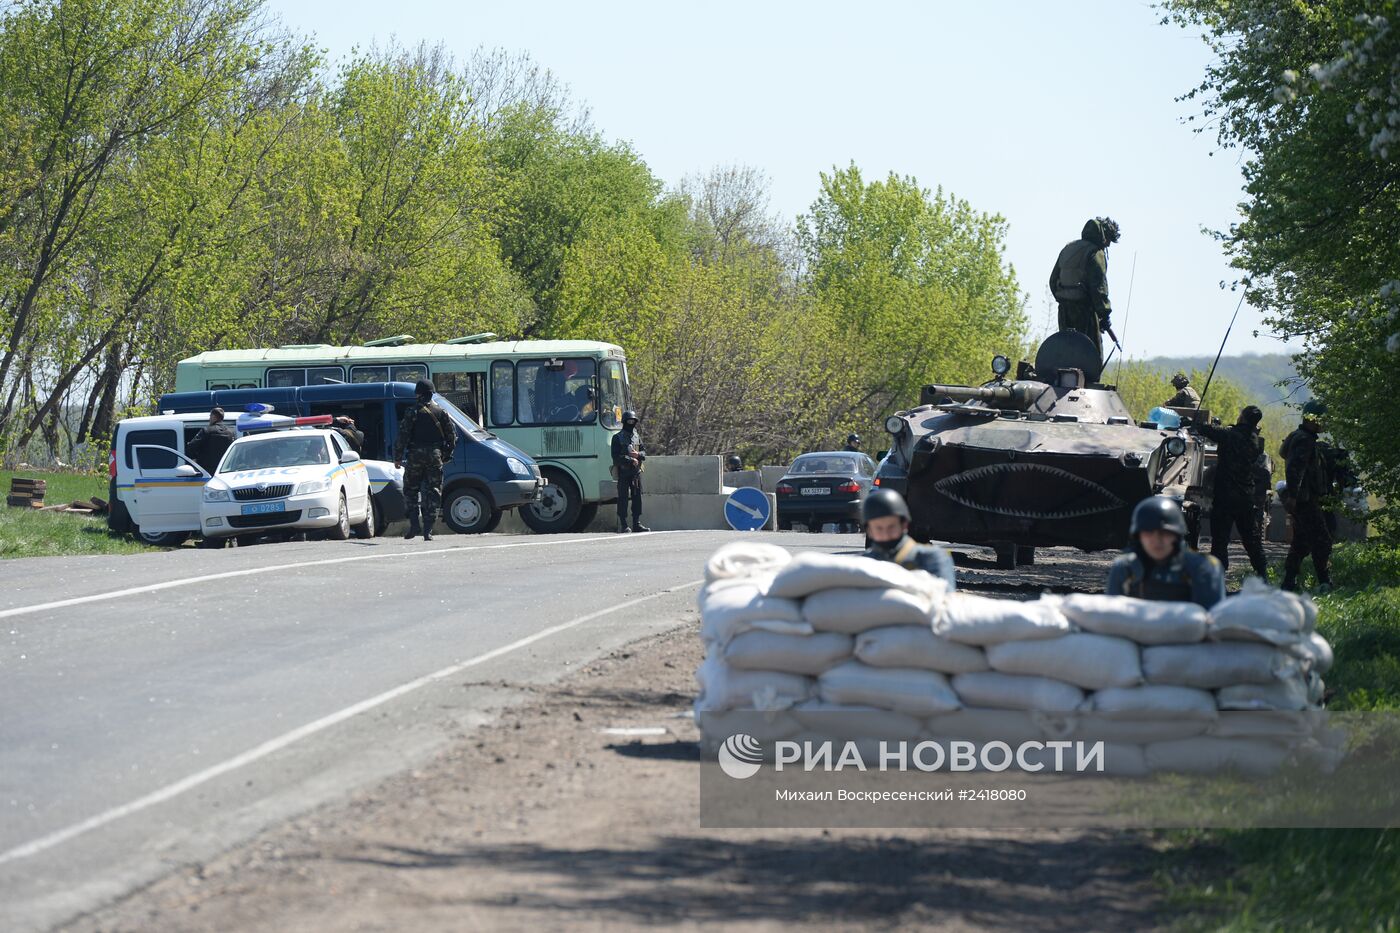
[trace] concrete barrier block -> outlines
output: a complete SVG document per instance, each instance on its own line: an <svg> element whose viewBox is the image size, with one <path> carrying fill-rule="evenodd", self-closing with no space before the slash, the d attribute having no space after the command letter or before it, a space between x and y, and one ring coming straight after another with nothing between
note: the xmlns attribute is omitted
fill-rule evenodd
<svg viewBox="0 0 1400 933"><path fill-rule="evenodd" d="M662 495L718 495L721 487L722 461L718 455L701 456L656 456L647 458L642 479L643 494Z"/></svg>
<svg viewBox="0 0 1400 933"><path fill-rule="evenodd" d="M723 474L723 485L726 487L739 488L743 487L762 488L762 475L760 470L743 470L739 471L728 471Z"/></svg>
<svg viewBox="0 0 1400 933"><path fill-rule="evenodd" d="M778 481L787 473L788 466L760 466L761 482L761 488L766 492L772 493L775 492Z"/></svg>

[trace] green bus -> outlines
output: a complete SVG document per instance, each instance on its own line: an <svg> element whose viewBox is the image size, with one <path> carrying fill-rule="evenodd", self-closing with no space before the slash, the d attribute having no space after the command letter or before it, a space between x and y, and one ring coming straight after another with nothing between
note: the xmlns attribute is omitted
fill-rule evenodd
<svg viewBox="0 0 1400 933"><path fill-rule="evenodd" d="M271 349L209 351L178 362L174 392L352 383L430 380L441 394L483 426L537 459L547 483L539 502L521 509L521 518L536 532L549 533L581 530L593 520L600 504L615 500L615 484L611 478L610 438L621 428L621 413L630 406L625 356L620 346L594 341L499 341L494 334L481 334L440 343L417 343L407 335L356 346L292 345Z"/></svg>

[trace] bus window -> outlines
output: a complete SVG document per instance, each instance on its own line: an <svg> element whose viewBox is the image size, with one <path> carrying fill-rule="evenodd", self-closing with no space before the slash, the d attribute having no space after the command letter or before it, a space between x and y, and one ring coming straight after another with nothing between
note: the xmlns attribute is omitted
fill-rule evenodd
<svg viewBox="0 0 1400 933"><path fill-rule="evenodd" d="M226 390L232 388L229 384L208 383L206 388L210 391Z"/></svg>
<svg viewBox="0 0 1400 933"><path fill-rule="evenodd" d="M593 359L571 359L561 360L524 360L517 364L516 400L518 420L523 424L568 424L593 423L596 419L597 402L594 384L595 365Z"/></svg>
<svg viewBox="0 0 1400 933"><path fill-rule="evenodd" d="M436 391L459 408L478 424L483 424L480 405L482 377L480 373L448 373L438 372L433 374L433 382Z"/></svg>
<svg viewBox="0 0 1400 933"><path fill-rule="evenodd" d="M295 387L307 385L334 384L344 383L344 369L338 365L306 368L269 368L266 373L266 382L268 387Z"/></svg>
<svg viewBox="0 0 1400 933"><path fill-rule="evenodd" d="M621 413L630 406L624 362L617 360L606 360L601 364L600 375L601 397L599 411L602 425L612 430L621 427Z"/></svg>
<svg viewBox="0 0 1400 933"><path fill-rule="evenodd" d="M492 362L491 371L491 423L496 426L508 426L514 421L514 371L513 364L505 359Z"/></svg>
<svg viewBox="0 0 1400 933"><path fill-rule="evenodd" d="M353 366L350 371L352 383L405 382L416 383L419 379L428 379L428 369L426 365L418 363L396 364L385 366Z"/></svg>

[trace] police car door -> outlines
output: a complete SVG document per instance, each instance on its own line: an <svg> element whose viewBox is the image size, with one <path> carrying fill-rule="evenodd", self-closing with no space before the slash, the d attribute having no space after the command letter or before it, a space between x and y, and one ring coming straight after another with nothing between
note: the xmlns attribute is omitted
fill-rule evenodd
<svg viewBox="0 0 1400 933"><path fill-rule="evenodd" d="M352 516L369 514L370 504L370 490L367 470L357 454L347 461L346 456L350 451L337 433L330 432L328 436L335 461L339 463L343 469L347 506Z"/></svg>
<svg viewBox="0 0 1400 933"><path fill-rule="evenodd" d="M199 531L201 492L209 477L201 468L186 456L171 448L152 444L137 444L132 446L132 459L135 469L134 486L140 532L149 534L182 531Z"/></svg>

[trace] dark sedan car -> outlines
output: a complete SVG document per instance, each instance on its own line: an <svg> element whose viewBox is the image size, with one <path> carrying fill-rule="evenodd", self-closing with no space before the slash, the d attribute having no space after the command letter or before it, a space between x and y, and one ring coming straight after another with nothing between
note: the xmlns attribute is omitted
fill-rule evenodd
<svg viewBox="0 0 1400 933"><path fill-rule="evenodd" d="M794 461L776 487L778 522L780 529L790 530L795 523L804 525L810 531L819 531L826 523L836 523L851 531L859 528L861 503L871 487L875 469L873 461L863 453L835 451L803 454Z"/></svg>

